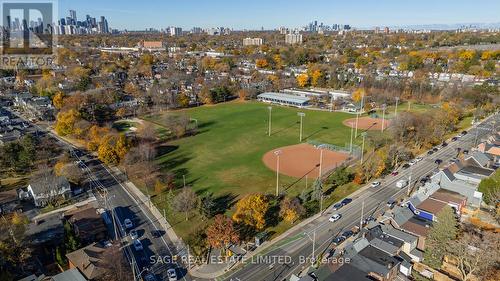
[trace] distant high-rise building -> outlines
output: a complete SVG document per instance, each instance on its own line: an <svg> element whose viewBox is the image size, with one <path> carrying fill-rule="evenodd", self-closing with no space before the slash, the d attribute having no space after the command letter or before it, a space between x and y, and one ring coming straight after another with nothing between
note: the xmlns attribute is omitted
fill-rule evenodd
<svg viewBox="0 0 500 281"><path fill-rule="evenodd" d="M246 38L244 39L243 40L243 46L253 46L251 45L259 46L263 44L263 39L261 38Z"/></svg>
<svg viewBox="0 0 500 281"><path fill-rule="evenodd" d="M99 34L100 33L109 33L109 30L108 23L105 17L103 16L101 16L100 19L101 19L98 25Z"/></svg>
<svg viewBox="0 0 500 281"><path fill-rule="evenodd" d="M285 35L285 43L290 44L301 44L302 42L302 34L298 33L290 33Z"/></svg>
<svg viewBox="0 0 500 281"><path fill-rule="evenodd" d="M178 27L177 27L172 26L168 27L166 31L169 36L178 36L182 35L182 28Z"/></svg>
<svg viewBox="0 0 500 281"><path fill-rule="evenodd" d="M384 33L387 34L391 31L390 30L389 27L385 27L384 29Z"/></svg>
<svg viewBox="0 0 500 281"><path fill-rule="evenodd" d="M193 27L191 31L191 33L195 34L199 34L203 32L203 29L200 27Z"/></svg>
<svg viewBox="0 0 500 281"><path fill-rule="evenodd" d="M284 35L288 33L288 28L282 26L282 27L279 28L280 34Z"/></svg>
<svg viewBox="0 0 500 281"><path fill-rule="evenodd" d="M69 10L69 12L71 20L71 24L76 25L77 20L76 11L74 10Z"/></svg>

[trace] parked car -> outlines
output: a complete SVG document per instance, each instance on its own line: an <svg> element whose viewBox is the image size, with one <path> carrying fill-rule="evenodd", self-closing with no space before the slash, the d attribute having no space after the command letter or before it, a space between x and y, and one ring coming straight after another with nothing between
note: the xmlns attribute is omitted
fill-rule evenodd
<svg viewBox="0 0 500 281"><path fill-rule="evenodd" d="M151 273L147 273L144 277L144 279L143 277L144 281L155 281L157 280L153 274Z"/></svg>
<svg viewBox="0 0 500 281"><path fill-rule="evenodd" d="M349 198L346 198L341 201L341 202L344 206L352 202L353 199Z"/></svg>
<svg viewBox="0 0 500 281"><path fill-rule="evenodd" d="M401 168L406 169L410 167L410 164L406 163L401 166L403 167Z"/></svg>
<svg viewBox="0 0 500 281"><path fill-rule="evenodd" d="M462 137L463 136L467 134L468 132L464 130L464 131L461 132Z"/></svg>
<svg viewBox="0 0 500 281"><path fill-rule="evenodd" d="M168 278L169 281L175 281L177 280L177 276L176 271L174 268L171 268L167 270L167 274Z"/></svg>
<svg viewBox="0 0 500 281"><path fill-rule="evenodd" d="M345 206L341 203L337 203L333 205L333 210L339 210L341 207Z"/></svg>
<svg viewBox="0 0 500 281"><path fill-rule="evenodd" d="M388 207L392 209L396 204L396 201L395 200L391 198L391 199L388 200L387 205Z"/></svg>
<svg viewBox="0 0 500 281"><path fill-rule="evenodd" d="M124 220L124 225L126 229L128 229L133 228L133 224L131 220L127 218Z"/></svg>
<svg viewBox="0 0 500 281"><path fill-rule="evenodd" d="M136 251L140 251L144 249L143 248L142 243L138 240L134 240L133 244Z"/></svg>
<svg viewBox="0 0 500 281"><path fill-rule="evenodd" d="M353 235L354 233L353 231L349 230L344 232L343 232L341 236L341 237L345 237L343 238L347 239Z"/></svg>
<svg viewBox="0 0 500 281"><path fill-rule="evenodd" d="M422 161L423 159L423 157L419 157L421 156L417 157L414 159L418 162Z"/></svg>
<svg viewBox="0 0 500 281"><path fill-rule="evenodd" d="M131 230L129 234L132 240L134 240L138 239L138 232L135 230Z"/></svg>
<svg viewBox="0 0 500 281"><path fill-rule="evenodd" d="M435 152L437 152L439 149L439 147L434 147L432 150Z"/></svg>
<svg viewBox="0 0 500 281"><path fill-rule="evenodd" d="M469 150L464 150L462 151L464 155L465 153L467 155L469 152Z"/></svg>
<svg viewBox="0 0 500 281"><path fill-rule="evenodd" d="M154 230L152 231L151 232L151 236L152 234L153 238L158 238L162 236L162 234L160 230Z"/></svg>
<svg viewBox="0 0 500 281"><path fill-rule="evenodd" d="M410 163L407 163L411 166L415 165L418 161L415 159L414 159L408 162Z"/></svg>
<svg viewBox="0 0 500 281"><path fill-rule="evenodd" d="M440 165L443 161L441 159L437 159L433 162L435 162L435 164Z"/></svg>
<svg viewBox="0 0 500 281"><path fill-rule="evenodd" d="M435 152L433 150L429 150L427 153L429 155L431 155Z"/></svg>
<svg viewBox="0 0 500 281"><path fill-rule="evenodd" d="M396 176L400 173L398 171L394 171L391 173L392 176Z"/></svg>
<svg viewBox="0 0 500 281"><path fill-rule="evenodd" d="M336 245L336 246L342 243L345 239L344 237L340 236L338 237L336 237L333 241L334 245Z"/></svg>
<svg viewBox="0 0 500 281"><path fill-rule="evenodd" d="M442 147L446 147L448 144L445 142L444 141L441 145Z"/></svg>
<svg viewBox="0 0 500 281"><path fill-rule="evenodd" d="M335 214L333 215L329 218L330 223L331 222L334 222L338 221L341 217L341 215L339 214Z"/></svg>
<svg viewBox="0 0 500 281"><path fill-rule="evenodd" d="M381 182L380 181L376 181L371 183L371 187L377 187L381 185Z"/></svg>
<svg viewBox="0 0 500 281"><path fill-rule="evenodd" d="M452 138L451 137L451 141L453 141L453 142L458 140L458 137L456 136Z"/></svg>

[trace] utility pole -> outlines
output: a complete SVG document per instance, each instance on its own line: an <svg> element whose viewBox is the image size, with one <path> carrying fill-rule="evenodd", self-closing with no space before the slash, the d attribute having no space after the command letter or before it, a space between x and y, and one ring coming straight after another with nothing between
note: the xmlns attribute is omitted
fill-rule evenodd
<svg viewBox="0 0 500 281"><path fill-rule="evenodd" d="M352 123L348 123L351 125L351 129L350 142L350 154L352 154L353 146L353 132L354 128Z"/></svg>
<svg viewBox="0 0 500 281"><path fill-rule="evenodd" d="M386 104L383 104L382 107L383 112L382 123L382 127L381 131L383 132L385 128L385 118Z"/></svg>
<svg viewBox="0 0 500 281"><path fill-rule="evenodd" d="M321 182L322 176L322 170L323 154L323 148L320 148L320 156L319 169L319 173L318 177Z"/></svg>
<svg viewBox="0 0 500 281"><path fill-rule="evenodd" d="M355 138L357 138L358 134L357 136L358 132L358 128L359 116L359 111L356 115L355 130Z"/></svg>
<svg viewBox="0 0 500 281"><path fill-rule="evenodd" d="M363 138L362 144L361 157L361 164L362 164L364 159L364 155L365 139L367 134L368 133L364 132L361 134Z"/></svg>
<svg viewBox="0 0 500 281"><path fill-rule="evenodd" d="M298 115L300 118L300 127L299 142L302 142L303 128L303 118L305 115L305 113L301 112L299 112Z"/></svg>
<svg viewBox="0 0 500 281"><path fill-rule="evenodd" d="M364 209L364 203L365 203L363 200L362 205L361 213L360 222L360 232L362 228L363 227L363 223Z"/></svg>
<svg viewBox="0 0 500 281"><path fill-rule="evenodd" d="M407 195L410 196L412 181L412 177L413 165L410 166L409 183L408 181Z"/></svg>
<svg viewBox="0 0 500 281"><path fill-rule="evenodd" d="M268 123L268 136L271 136L272 122L272 108L270 105L268 108L269 112Z"/></svg>
<svg viewBox="0 0 500 281"><path fill-rule="evenodd" d="M395 97L396 102L395 109L395 118L397 115L397 111L398 105L399 97Z"/></svg>
<svg viewBox="0 0 500 281"><path fill-rule="evenodd" d="M282 152L281 150L278 150L274 151L274 153L276 156L277 161L276 178L276 195L278 198L279 194L279 172L280 160L280 156Z"/></svg>

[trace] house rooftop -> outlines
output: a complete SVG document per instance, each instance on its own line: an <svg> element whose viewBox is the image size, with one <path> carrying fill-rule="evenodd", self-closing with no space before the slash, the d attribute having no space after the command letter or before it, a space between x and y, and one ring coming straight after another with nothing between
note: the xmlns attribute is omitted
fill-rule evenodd
<svg viewBox="0 0 500 281"><path fill-rule="evenodd" d="M424 201L416 207L419 209L428 212L432 214L436 214L440 212L447 204L447 203L440 201L437 200L432 198L429 198L425 200Z"/></svg>
<svg viewBox="0 0 500 281"><path fill-rule="evenodd" d="M429 230L432 226L432 222L430 221L413 216L412 218L411 218L400 227L410 233L420 236L426 236Z"/></svg>
<svg viewBox="0 0 500 281"><path fill-rule="evenodd" d="M70 269L68 270L63 272L56 275L51 278L51 281L87 281L77 269Z"/></svg>
<svg viewBox="0 0 500 281"><path fill-rule="evenodd" d="M77 250L70 253L66 254L67 259L72 264L88 279L93 279L103 274L104 269L98 265L102 262L102 256L106 249L105 247L97 243L93 243L83 248Z"/></svg>
<svg viewBox="0 0 500 281"><path fill-rule="evenodd" d="M432 198L441 201L450 203L461 204L466 198L466 197L456 192L444 189L439 189L430 196Z"/></svg>

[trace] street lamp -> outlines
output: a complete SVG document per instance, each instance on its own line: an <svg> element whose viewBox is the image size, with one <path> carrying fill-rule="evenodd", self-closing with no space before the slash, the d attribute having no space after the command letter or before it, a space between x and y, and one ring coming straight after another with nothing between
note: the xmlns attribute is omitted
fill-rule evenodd
<svg viewBox="0 0 500 281"><path fill-rule="evenodd" d="M353 146L353 132L354 126L353 128L353 124L352 122L350 123L349 124L351 128L350 143L350 151L349 149L350 154L352 154Z"/></svg>
<svg viewBox="0 0 500 281"><path fill-rule="evenodd" d="M268 126L268 136L271 136L271 128L272 124L271 126L272 110L272 106L269 106L267 107L269 111Z"/></svg>
<svg viewBox="0 0 500 281"><path fill-rule="evenodd" d="M314 229L313 232L313 237L310 236L309 233L305 232L304 233L312 242L312 251L311 262L311 266L314 265L315 259L315 247L316 233L316 229Z"/></svg>
<svg viewBox="0 0 500 281"><path fill-rule="evenodd" d="M382 123L382 127L381 131L383 132L385 128L385 113L387 106L385 103L383 104L382 105L383 115L382 120L383 118Z"/></svg>
<svg viewBox="0 0 500 281"><path fill-rule="evenodd" d="M320 150L320 156L319 169L319 173L318 178L320 181L321 183L322 174L322 170L323 154L323 146L321 145L316 148Z"/></svg>
<svg viewBox="0 0 500 281"><path fill-rule="evenodd" d="M365 140L365 139L367 135L366 131L365 133L364 131L361 135L363 139L362 143L361 158L361 165L363 162L364 154Z"/></svg>
<svg viewBox="0 0 500 281"><path fill-rule="evenodd" d="M395 118L397 116L397 112L398 102L400 98L399 97L395 97L396 102L395 109Z"/></svg>
<svg viewBox="0 0 500 281"><path fill-rule="evenodd" d="M297 114L300 118L300 127L299 142L302 142L303 128L303 118L305 115L305 113L301 112L297 113Z"/></svg>
<svg viewBox="0 0 500 281"><path fill-rule="evenodd" d="M274 153L276 156L277 161L276 178L276 196L279 196L279 174L280 160L280 156L282 153L282 151L281 150L278 150L274 151Z"/></svg>

